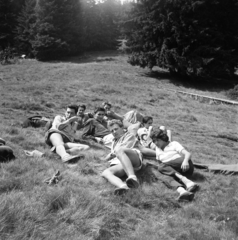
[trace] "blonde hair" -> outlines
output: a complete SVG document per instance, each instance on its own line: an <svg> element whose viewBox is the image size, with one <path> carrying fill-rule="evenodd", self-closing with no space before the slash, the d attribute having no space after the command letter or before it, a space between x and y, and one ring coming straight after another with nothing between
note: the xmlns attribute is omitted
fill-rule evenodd
<svg viewBox="0 0 238 240"><path fill-rule="evenodd" d="M123 122L122 124L121 120L115 119L111 119L113 120L109 120L107 124L108 128L114 125L115 124L116 124L120 127L122 128L123 126Z"/></svg>

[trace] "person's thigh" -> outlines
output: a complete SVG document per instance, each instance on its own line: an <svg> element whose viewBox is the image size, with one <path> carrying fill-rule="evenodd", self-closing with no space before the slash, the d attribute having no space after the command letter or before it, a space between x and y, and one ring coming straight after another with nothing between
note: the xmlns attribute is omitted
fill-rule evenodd
<svg viewBox="0 0 238 240"><path fill-rule="evenodd" d="M61 135L62 134L57 133L52 133L49 138L53 146L54 144L54 146L63 145L64 143L63 139Z"/></svg>
<svg viewBox="0 0 238 240"><path fill-rule="evenodd" d="M135 150L131 149L130 149L124 148L126 149L122 149L122 153L123 152L127 155L131 162L133 167L136 168L140 167L142 163L141 162L140 158L138 154Z"/></svg>
<svg viewBox="0 0 238 240"><path fill-rule="evenodd" d="M189 176L193 174L194 168L193 164L191 160L189 160L189 168L186 172L182 171L181 167L183 162L183 159L179 158L180 159L176 159L165 163L165 164L170 166L174 169L181 174L185 176Z"/></svg>
<svg viewBox="0 0 238 240"><path fill-rule="evenodd" d="M107 169L114 175L120 178L121 177L125 176L126 173L125 172L121 164L117 164L117 165L112 166Z"/></svg>

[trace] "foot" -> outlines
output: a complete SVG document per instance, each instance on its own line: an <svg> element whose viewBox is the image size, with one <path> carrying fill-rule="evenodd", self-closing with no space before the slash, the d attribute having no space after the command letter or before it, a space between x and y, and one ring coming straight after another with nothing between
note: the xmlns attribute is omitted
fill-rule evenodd
<svg viewBox="0 0 238 240"><path fill-rule="evenodd" d="M193 184L190 184L186 186L186 190L189 192L195 192L199 189L199 185L195 183L191 183Z"/></svg>
<svg viewBox="0 0 238 240"><path fill-rule="evenodd" d="M127 186L127 188L125 187L126 188L122 187L120 188L116 188L114 191L114 195L116 195L120 196L125 194L129 189Z"/></svg>
<svg viewBox="0 0 238 240"><path fill-rule="evenodd" d="M184 192L180 194L180 196L176 199L179 201L192 201L194 198L194 193L188 192L189 191L184 191Z"/></svg>
<svg viewBox="0 0 238 240"><path fill-rule="evenodd" d="M138 188L139 186L139 184L136 176L134 174L133 176L129 176L126 180L126 183L129 188Z"/></svg>

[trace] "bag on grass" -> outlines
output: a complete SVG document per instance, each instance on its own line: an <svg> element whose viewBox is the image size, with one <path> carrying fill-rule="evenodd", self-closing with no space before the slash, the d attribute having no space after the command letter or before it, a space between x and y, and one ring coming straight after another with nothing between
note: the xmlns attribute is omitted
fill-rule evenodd
<svg viewBox="0 0 238 240"><path fill-rule="evenodd" d="M44 117L40 115L35 115L37 116L33 116L28 118L22 123L22 127L24 128L31 127L29 126L37 128L41 127L45 127L45 126L51 119Z"/></svg>

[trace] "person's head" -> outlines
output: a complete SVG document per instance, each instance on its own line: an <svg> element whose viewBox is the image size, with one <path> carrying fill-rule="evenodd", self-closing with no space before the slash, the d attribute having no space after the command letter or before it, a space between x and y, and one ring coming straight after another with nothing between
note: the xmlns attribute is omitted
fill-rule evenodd
<svg viewBox="0 0 238 240"><path fill-rule="evenodd" d="M123 123L119 120L115 119L108 121L108 128L114 137L115 139L116 137L116 139L121 137L124 133Z"/></svg>
<svg viewBox="0 0 238 240"><path fill-rule="evenodd" d="M97 107L94 112L94 118L99 121L102 121L105 115L105 109L102 107Z"/></svg>
<svg viewBox="0 0 238 240"><path fill-rule="evenodd" d="M86 106L84 105L80 105L79 104L78 109L77 115L82 116L83 116L86 109Z"/></svg>
<svg viewBox="0 0 238 240"><path fill-rule="evenodd" d="M144 126L144 127L148 129L151 125L152 127L153 122L153 118L150 116L146 116L144 117L143 118L142 122Z"/></svg>
<svg viewBox="0 0 238 240"><path fill-rule="evenodd" d="M155 129L157 130L153 131L150 137L155 145L160 148L164 148L165 145L166 147L167 143L168 145L169 139L167 135L166 132L160 129Z"/></svg>
<svg viewBox="0 0 238 240"><path fill-rule="evenodd" d="M65 115L66 119L68 119L76 115L78 111L78 106L74 104L70 104L72 105L68 105L66 110Z"/></svg>
<svg viewBox="0 0 238 240"><path fill-rule="evenodd" d="M107 102L103 102L103 104L102 104L104 109L107 111L111 111L110 110L112 106L111 103L110 103L106 101Z"/></svg>

